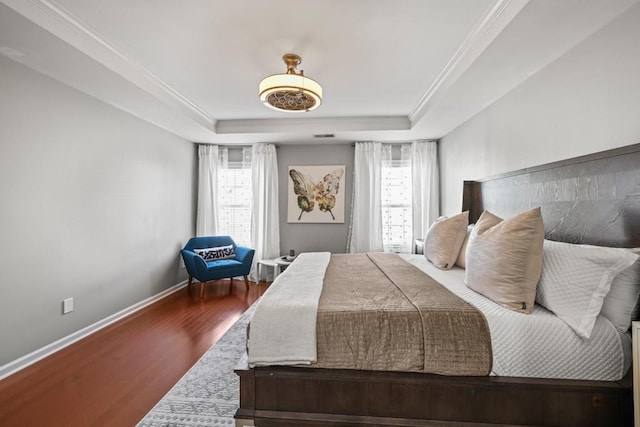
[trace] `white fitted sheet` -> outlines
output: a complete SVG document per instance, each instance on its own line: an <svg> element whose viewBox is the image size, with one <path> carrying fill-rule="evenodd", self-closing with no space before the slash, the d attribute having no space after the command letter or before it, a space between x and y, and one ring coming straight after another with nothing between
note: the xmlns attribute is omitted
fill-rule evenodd
<svg viewBox="0 0 640 427"><path fill-rule="evenodd" d="M489 324L493 349L493 374L500 376L614 381L623 378L630 367L632 358L630 333L620 333L607 318L601 315L598 316L591 336L588 340L581 338L562 320L542 306L536 305L533 312L528 315L515 312L498 305L467 287L464 282L465 270L457 267L450 270L440 270L420 255L401 254L402 258L419 268L456 294L482 311Z"/></svg>

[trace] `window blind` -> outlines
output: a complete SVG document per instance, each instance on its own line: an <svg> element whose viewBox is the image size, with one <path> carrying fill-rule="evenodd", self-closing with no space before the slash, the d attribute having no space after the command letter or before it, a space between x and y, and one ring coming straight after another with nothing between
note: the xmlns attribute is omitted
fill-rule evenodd
<svg viewBox="0 0 640 427"><path fill-rule="evenodd" d="M229 161L226 152L221 154L222 159L218 177L218 192L219 234L231 236L238 245L251 247L251 223L252 201L252 175L250 157L243 153L243 161Z"/></svg>
<svg viewBox="0 0 640 427"><path fill-rule="evenodd" d="M412 184L411 163L410 159L393 159L390 147L385 151L382 162L381 197L383 228L383 247L385 252L408 253L413 252L412 211Z"/></svg>

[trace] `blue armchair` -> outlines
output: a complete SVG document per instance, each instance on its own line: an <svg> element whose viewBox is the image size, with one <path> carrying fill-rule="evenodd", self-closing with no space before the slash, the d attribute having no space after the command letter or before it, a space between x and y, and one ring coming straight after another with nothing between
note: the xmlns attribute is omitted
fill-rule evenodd
<svg viewBox="0 0 640 427"><path fill-rule="evenodd" d="M239 276L243 276L247 289L249 288L248 275L251 268L255 250L237 245L230 236L207 236L203 237L195 237L190 239L181 251L182 256L189 276L188 286L190 291L193 278L201 282L200 295L204 299L205 284L209 281L225 278L229 278L233 281L233 277ZM232 245L235 256L230 258L210 260L206 253L207 261L200 255L196 253L196 250L229 246Z"/></svg>

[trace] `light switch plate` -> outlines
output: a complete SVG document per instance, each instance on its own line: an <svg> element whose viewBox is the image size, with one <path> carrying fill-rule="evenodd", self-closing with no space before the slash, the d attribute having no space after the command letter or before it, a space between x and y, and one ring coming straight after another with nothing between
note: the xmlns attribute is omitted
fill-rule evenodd
<svg viewBox="0 0 640 427"><path fill-rule="evenodd" d="M73 311L73 298L68 298L64 300L63 301L63 314L67 314Z"/></svg>

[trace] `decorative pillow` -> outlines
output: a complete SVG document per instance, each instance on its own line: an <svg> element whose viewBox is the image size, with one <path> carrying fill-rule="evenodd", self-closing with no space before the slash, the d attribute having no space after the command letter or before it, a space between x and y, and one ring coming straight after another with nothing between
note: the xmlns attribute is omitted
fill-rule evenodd
<svg viewBox="0 0 640 427"><path fill-rule="evenodd" d="M211 248L201 249L194 249L194 252L202 257L206 261L213 261L217 260L235 258L235 251L233 245L229 245L227 246L215 247Z"/></svg>
<svg viewBox="0 0 640 427"><path fill-rule="evenodd" d="M615 277L611 285L611 289L604 299L601 314L611 321L619 331L625 332L630 328L632 320L636 320L640 306L638 304L638 299L640 296L640 259L630 267L624 270ZM640 253L640 249L633 249L632 253Z"/></svg>
<svg viewBox="0 0 640 427"><path fill-rule="evenodd" d="M553 312L577 333L580 337L588 339L593 329L597 317L601 310L605 296L609 293L612 282L617 275L637 261L638 256L629 251L616 248L599 247L587 245L581 245L545 240L544 245L544 266L538 287L536 302Z"/></svg>
<svg viewBox="0 0 640 427"><path fill-rule="evenodd" d="M467 230L465 238L462 245L457 259L455 263L455 265L460 267L462 268L466 268L466 250L471 232L473 228L473 224L470 224L467 228Z"/></svg>
<svg viewBox="0 0 640 427"><path fill-rule="evenodd" d="M432 224L427 232L424 243L424 256L437 267L441 269L450 269L454 266L464 240L468 223L468 210L449 218L441 217Z"/></svg>
<svg viewBox="0 0 640 427"><path fill-rule="evenodd" d="M523 212L504 221L486 210L482 213L470 235L466 252L466 264L465 281L468 287L492 300L498 304L517 312L530 314L534 307L536 288L542 268L544 229L540 207Z"/></svg>

